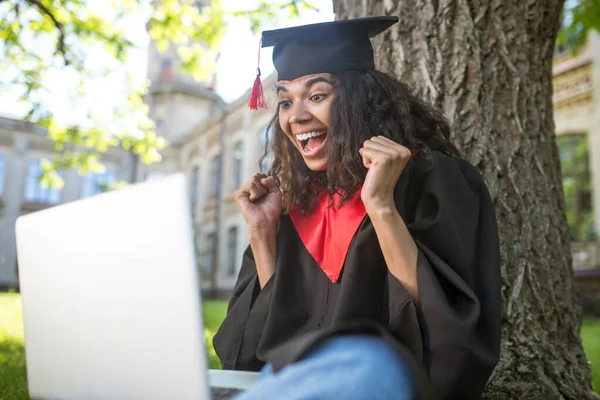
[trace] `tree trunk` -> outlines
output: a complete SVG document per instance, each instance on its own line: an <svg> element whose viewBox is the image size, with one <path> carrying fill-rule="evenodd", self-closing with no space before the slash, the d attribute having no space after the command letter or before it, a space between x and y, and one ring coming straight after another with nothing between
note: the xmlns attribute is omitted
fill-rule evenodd
<svg viewBox="0 0 600 400"><path fill-rule="evenodd" d="M555 141L552 99L552 58L563 0L332 0L337 19L382 15L400 16L400 23L375 39L374 46L379 69L410 85L416 93L443 111L452 123L455 138L464 156L480 169L493 197L501 236L503 321L503 339L501 360L486 389L486 397L516 399L582 399L595 397L591 390L591 369L585 357L580 338L581 310L572 272L569 234L565 213L557 147Z"/></svg>

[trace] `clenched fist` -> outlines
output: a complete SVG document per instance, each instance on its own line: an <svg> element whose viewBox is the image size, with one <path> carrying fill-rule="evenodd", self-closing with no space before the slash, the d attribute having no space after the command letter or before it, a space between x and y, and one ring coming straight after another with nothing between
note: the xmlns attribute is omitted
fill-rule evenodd
<svg viewBox="0 0 600 400"><path fill-rule="evenodd" d="M394 196L394 188L403 171L411 157L411 151L407 148L389 139L382 136L376 136L364 142L363 146L359 151L364 165L368 170L361 192L361 198L369 214L376 212L381 209L395 209Z"/></svg>
<svg viewBox="0 0 600 400"><path fill-rule="evenodd" d="M259 230L275 228L282 211L282 194L273 177L268 177L264 174L257 173L253 175L235 195L235 199L241 212L244 217L249 228Z"/></svg>

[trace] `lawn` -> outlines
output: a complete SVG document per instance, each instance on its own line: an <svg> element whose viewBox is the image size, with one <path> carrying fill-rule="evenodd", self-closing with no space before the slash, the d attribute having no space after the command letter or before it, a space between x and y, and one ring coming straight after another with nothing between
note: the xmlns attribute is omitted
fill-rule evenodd
<svg viewBox="0 0 600 400"><path fill-rule="evenodd" d="M23 338L23 328L20 295L12 293L0 293L0 400L13 400L28 399L26 386L24 349ZM206 301L203 306L205 325L205 335L210 368L220 368L220 364L212 346L212 338L224 318L227 303L223 301ZM589 319L584 322L581 332L587 356L594 367L594 386L596 391L600 393L600 319Z"/></svg>
<svg viewBox="0 0 600 400"><path fill-rule="evenodd" d="M588 360L592 365L593 378L594 388L596 392L600 393L600 319L589 319L584 321L581 332L582 337L585 350Z"/></svg>
<svg viewBox="0 0 600 400"><path fill-rule="evenodd" d="M25 353L23 339L23 323L21 309L20 295L15 293L0 293L0 400L15 400L28 399L26 383L25 358ZM203 306L205 328L204 332L206 341L208 359L210 368L217 369L221 366L212 346L212 338L220 325L225 315L227 305L226 301L204 301Z"/></svg>

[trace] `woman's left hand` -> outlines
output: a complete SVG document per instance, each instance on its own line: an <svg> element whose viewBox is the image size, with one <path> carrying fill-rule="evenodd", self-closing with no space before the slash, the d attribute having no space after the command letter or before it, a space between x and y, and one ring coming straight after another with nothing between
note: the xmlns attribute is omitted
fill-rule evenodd
<svg viewBox="0 0 600 400"><path fill-rule="evenodd" d="M389 139L382 136L375 136L365 142L359 152L362 157L363 163L368 170L361 192L361 197L366 209L369 214L380 211L389 211L395 209L394 194L394 188L404 169L411 157L411 151L407 148Z"/></svg>

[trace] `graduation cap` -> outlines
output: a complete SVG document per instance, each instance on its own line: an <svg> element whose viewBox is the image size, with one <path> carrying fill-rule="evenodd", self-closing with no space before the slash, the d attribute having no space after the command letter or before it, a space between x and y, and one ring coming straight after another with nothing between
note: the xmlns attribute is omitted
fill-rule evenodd
<svg viewBox="0 0 600 400"><path fill-rule="evenodd" d="M302 76L318 73L331 73L355 70L362 71L375 69L373 50L370 39L379 34L398 22L398 17L390 16L383 17L372 17L313 24L275 30L267 30L262 33L261 47L274 47L273 56L273 62L278 74L278 80L292 80ZM260 68L258 68L249 105L250 109L267 108L260 80Z"/></svg>

